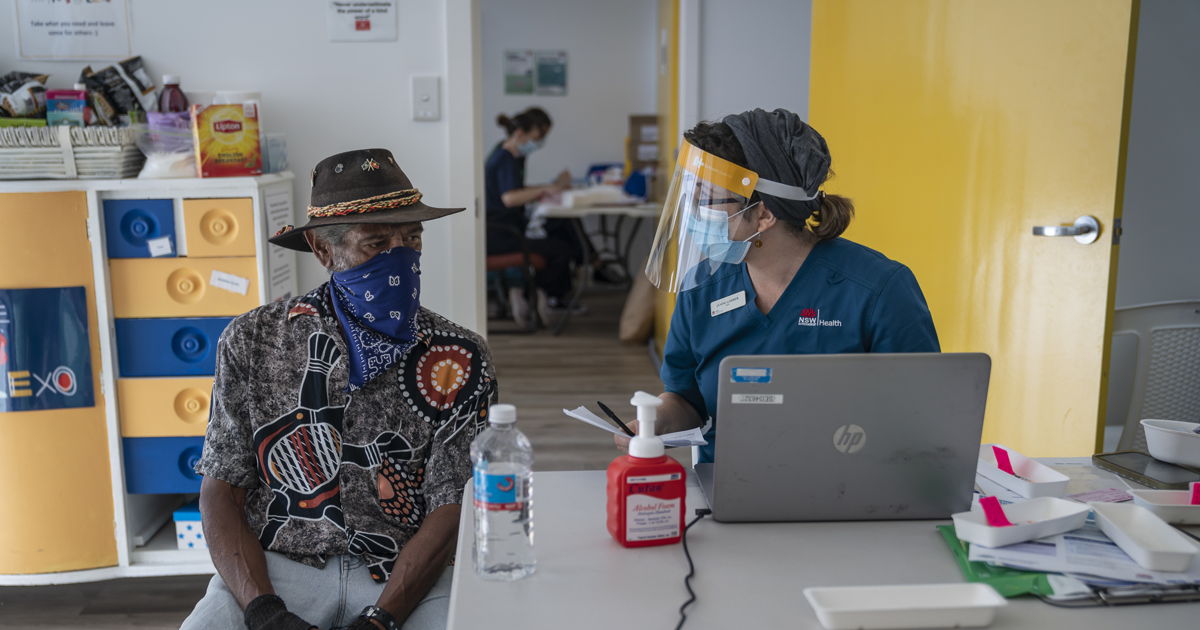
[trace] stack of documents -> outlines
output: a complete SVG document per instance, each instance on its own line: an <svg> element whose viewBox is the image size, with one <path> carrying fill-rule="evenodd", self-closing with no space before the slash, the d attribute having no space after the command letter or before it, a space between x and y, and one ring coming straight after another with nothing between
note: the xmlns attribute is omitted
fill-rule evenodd
<svg viewBox="0 0 1200 630"><path fill-rule="evenodd" d="M659 435L666 447L671 448L677 447L698 446L707 444L699 427L684 431ZM616 435L625 435L621 430L605 421L584 406L580 406L573 410L562 409L565 415L582 421L595 427Z"/></svg>

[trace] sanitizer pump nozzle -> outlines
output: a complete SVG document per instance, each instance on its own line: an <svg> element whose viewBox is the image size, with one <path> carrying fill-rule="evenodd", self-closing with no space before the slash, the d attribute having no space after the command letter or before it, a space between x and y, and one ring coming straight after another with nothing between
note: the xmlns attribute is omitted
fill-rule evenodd
<svg viewBox="0 0 1200 630"><path fill-rule="evenodd" d="M638 434L630 440L629 454L634 457L643 459L656 458L664 455L665 449L662 441L655 433L655 425L657 417L657 409L662 403L662 399L642 391L637 391L629 402L637 408Z"/></svg>

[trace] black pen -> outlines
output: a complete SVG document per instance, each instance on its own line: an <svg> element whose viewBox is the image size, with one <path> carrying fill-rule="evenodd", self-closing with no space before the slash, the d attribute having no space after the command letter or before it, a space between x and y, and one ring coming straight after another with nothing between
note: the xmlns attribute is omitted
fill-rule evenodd
<svg viewBox="0 0 1200 630"><path fill-rule="evenodd" d="M601 401L597 401L598 405L606 415L616 423L630 438L635 436L634 432L617 417L614 412Z"/></svg>

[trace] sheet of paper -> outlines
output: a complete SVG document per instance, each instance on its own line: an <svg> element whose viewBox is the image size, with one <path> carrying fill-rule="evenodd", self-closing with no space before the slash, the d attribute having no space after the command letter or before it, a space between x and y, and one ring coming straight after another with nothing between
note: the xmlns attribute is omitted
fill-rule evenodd
<svg viewBox="0 0 1200 630"><path fill-rule="evenodd" d="M1148 570L1138 565L1090 521L1084 527L1064 534L998 548L988 548L975 545L970 546L969 559L1019 569L1099 577L1132 582L1167 584L1200 584L1200 556L1194 559L1188 571L1175 573Z"/></svg>
<svg viewBox="0 0 1200 630"><path fill-rule="evenodd" d="M689 446L698 446L707 444L700 429L695 428L684 431L665 434L658 436L663 440L664 446L671 448ZM612 434L625 435L623 431L617 428L611 423L601 418L584 406L580 406L572 410L563 409L564 414Z"/></svg>

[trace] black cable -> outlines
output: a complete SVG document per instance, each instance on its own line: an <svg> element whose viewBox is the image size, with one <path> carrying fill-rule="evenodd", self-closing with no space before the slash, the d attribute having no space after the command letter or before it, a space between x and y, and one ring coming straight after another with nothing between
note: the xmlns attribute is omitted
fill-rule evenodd
<svg viewBox="0 0 1200 630"><path fill-rule="evenodd" d="M682 537L682 545L689 567L689 571L684 581L686 590L689 594L689 599L681 605L679 610L681 618L675 629L676 630L681 630L687 619L686 608L696 600L696 595L689 582L695 573L695 567L687 545L687 533L696 523L703 519L706 515L711 514L711 510L705 509L697 509L695 512L697 516L691 522L686 525Z"/></svg>

